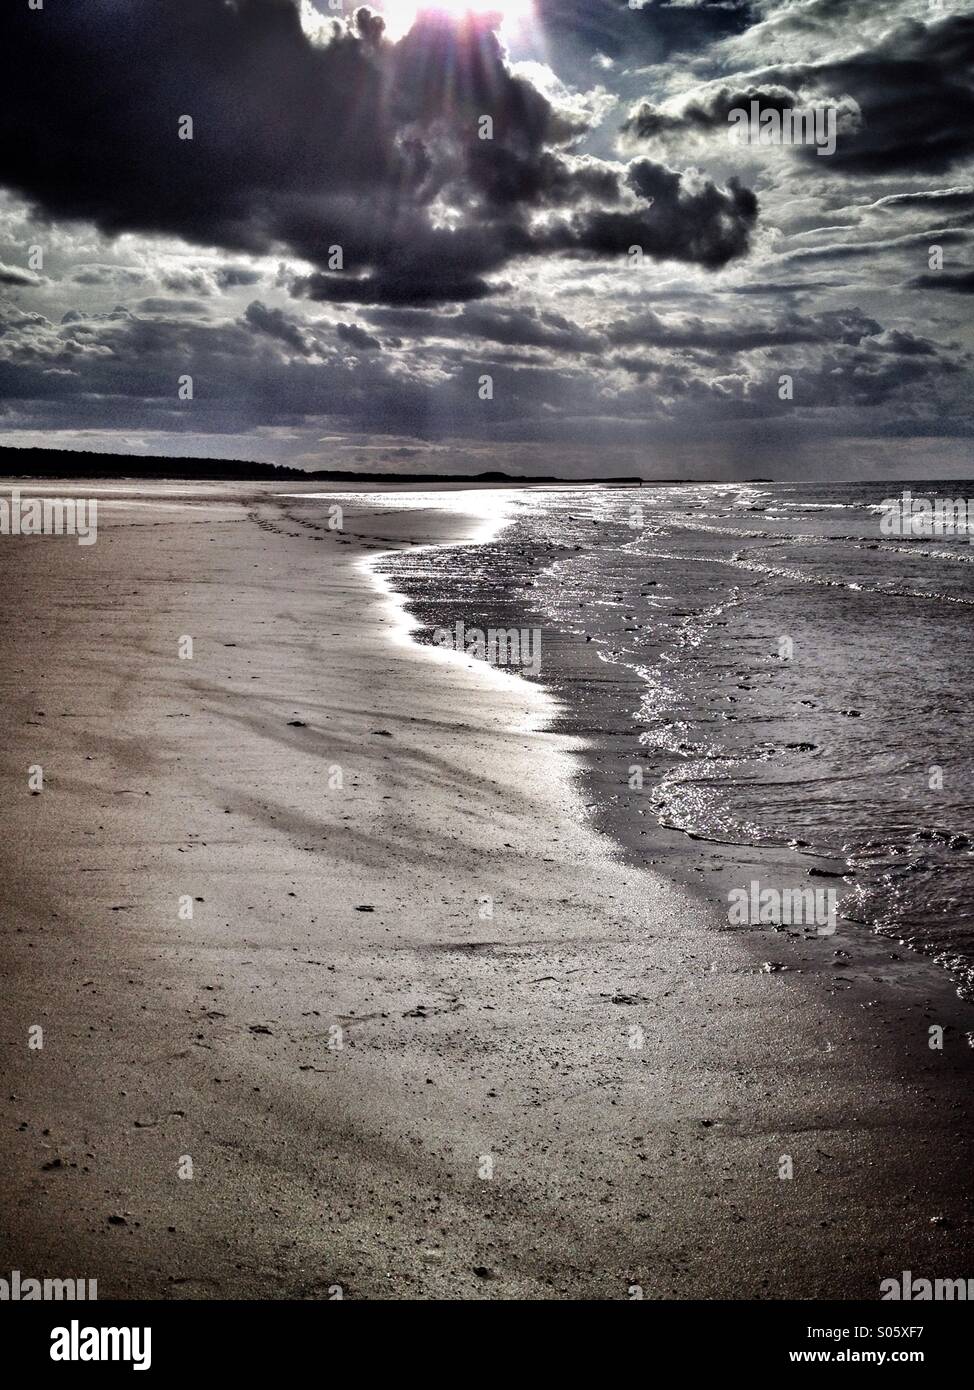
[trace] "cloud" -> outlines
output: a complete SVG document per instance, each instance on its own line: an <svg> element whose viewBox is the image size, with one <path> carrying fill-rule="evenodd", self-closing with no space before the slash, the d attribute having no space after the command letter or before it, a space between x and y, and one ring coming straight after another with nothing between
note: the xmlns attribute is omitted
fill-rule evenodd
<svg viewBox="0 0 974 1390"><path fill-rule="evenodd" d="M974 154L974 15L954 15L926 25L911 19L879 38L874 45L840 58L804 63L784 62L704 86L660 105L645 99L632 109L622 131L630 139L649 141L727 129L727 112L754 99L775 110L827 103L838 105L840 113L839 142L829 161L829 171L853 175L946 170ZM797 146L796 157L814 159L814 150Z"/></svg>
<svg viewBox="0 0 974 1390"><path fill-rule="evenodd" d="M146 297L135 304L136 311L143 314L160 315L175 317L204 315L208 306L200 299L183 299L166 296L164 297Z"/></svg>
<svg viewBox="0 0 974 1390"><path fill-rule="evenodd" d="M963 434L971 432L970 421L956 411L956 393L951 384L971 371L970 355L906 332L880 330L856 342L844 341L826 345L809 357L794 352L780 353L770 365L764 358L744 367L727 365L721 373L702 371L689 364L669 362L650 355L629 355L618 358L624 369L662 395L682 404L685 419L691 411L699 427L709 420L756 421L779 417L794 421L794 411L818 411L834 416L851 410L894 408L899 414L884 419L885 432L907 432L910 418L913 433L923 433L953 402L955 412L950 427ZM783 402L778 395L779 373L788 372L794 381L794 401Z"/></svg>
<svg viewBox="0 0 974 1390"><path fill-rule="evenodd" d="M261 301L254 301L245 309L244 320L254 332L267 335L282 342L304 356L309 356L311 349L307 336L299 325L279 308L269 309Z"/></svg>
<svg viewBox="0 0 974 1390"><path fill-rule="evenodd" d="M42 278L34 272L24 268L11 266L0 262L0 285L11 287L36 287L42 283Z"/></svg>
<svg viewBox="0 0 974 1390"><path fill-rule="evenodd" d="M605 3L600 0L536 0L540 21L560 53L569 43L589 49L611 58L624 58L642 64L662 63L675 55L696 52L717 41L744 32L754 17L758 7L749 0L684 0L680 3L666 3L659 0L644 0L634 5Z"/></svg>
<svg viewBox="0 0 974 1390"><path fill-rule="evenodd" d="M162 281L163 287L178 293L191 292L200 295L211 295L215 293L254 285L262 279L262 272L244 265L228 264L224 265L177 269L164 275Z"/></svg>
<svg viewBox="0 0 974 1390"><path fill-rule="evenodd" d="M732 177L723 188L694 170L682 173L644 158L629 165L626 182L637 198L636 205L616 211L593 207L549 226L540 241L548 248L593 256L621 256L635 246L652 259L673 259L716 270L747 251L759 208L755 194Z"/></svg>
<svg viewBox="0 0 974 1390"><path fill-rule="evenodd" d="M381 351L381 342L358 324L339 322L336 327L336 334L340 341L352 348L361 351Z"/></svg>
<svg viewBox="0 0 974 1390"><path fill-rule="evenodd" d="M588 353L604 350L606 343L604 335L584 328L560 313L531 306L504 308L477 305L466 307L458 314L434 314L414 309L383 309L369 311L368 318L378 326L407 336L430 340L490 342L508 346L536 348L569 354Z"/></svg>
<svg viewBox="0 0 974 1390"><path fill-rule="evenodd" d="M946 189L925 190L891 195L880 198L863 210L868 212L882 210L932 212L964 212L974 209L974 187L966 186Z"/></svg>
<svg viewBox="0 0 974 1390"><path fill-rule="evenodd" d="M129 267L113 264L86 263L77 267L70 276L71 282L79 285L99 287L111 285L130 285L141 283L146 277L147 271L138 267ZM173 288L167 283L166 288Z"/></svg>
<svg viewBox="0 0 974 1390"><path fill-rule="evenodd" d="M962 244L972 239L972 233L959 229L938 228L899 236L858 241L827 242L816 246L801 247L783 253L781 259L793 263L825 260L836 261L852 260L868 258L873 261L879 254L908 252L912 249L928 248L933 241L942 244Z"/></svg>
<svg viewBox="0 0 974 1390"><path fill-rule="evenodd" d="M808 111L816 104L812 94L799 92L780 85L736 85L719 84L659 105L644 99L632 109L621 128L622 142L634 145L644 142L658 142L677 147L693 135L720 135L726 141L731 130L730 114L742 110L749 113L756 102L761 112ZM856 101L846 96L836 100L830 96L827 101L836 109L837 138L845 139L861 125L861 113ZM793 150L797 156L808 155L809 150L797 145Z"/></svg>
<svg viewBox="0 0 974 1390"><path fill-rule="evenodd" d="M855 308L809 316L786 312L776 319L759 323L721 324L695 317L667 322L651 311L635 318L614 322L607 327L606 336L615 345L638 344L680 349L699 348L731 354L751 351L758 348L839 342L858 345L864 338L881 333L881 325Z"/></svg>
<svg viewBox="0 0 974 1390"><path fill-rule="evenodd" d="M910 287L947 293L964 294L974 294L974 270L955 274L945 273L927 274L917 277L910 281Z"/></svg>
<svg viewBox="0 0 974 1390"><path fill-rule="evenodd" d="M796 411L820 413L819 429L846 410L884 409L872 423L872 432L963 433L969 353L899 327L888 328L857 310L794 317L777 329L772 321L714 324L701 317L645 318L632 334L616 319L603 335L552 312L473 305L451 315L387 308L370 311L377 330L424 333L425 343L400 352L364 350L360 325L302 324L256 300L239 319L225 321L142 317L121 306L101 312L67 310L60 323L0 302L0 426L4 430L132 430L165 434L178 452L184 439L254 436L276 430L302 448L326 431L376 439L471 440L491 449L542 442L570 448L645 440L648 431L670 430L684 438L777 418L797 421L776 395L779 369L796 374ZM477 382L485 370L495 378L495 400L481 402ZM194 378L194 400L178 400L178 377L185 372ZM458 353L455 343L466 339L470 349Z"/></svg>
<svg viewBox="0 0 974 1390"><path fill-rule="evenodd" d="M246 266L229 264L219 267L214 274L214 279L219 288L223 290L253 285L261 280L261 272Z"/></svg>
<svg viewBox="0 0 974 1390"><path fill-rule="evenodd" d="M489 17L458 22L431 10L396 44L385 38L382 21L365 9L332 26L331 41L314 44L302 30L294 0L194 0L190 11L183 0L94 0L83 7L49 6L40 17L22 5L0 10L2 180L53 218L87 220L110 236L125 231L178 236L189 242L257 255L284 252L314 267L294 280L297 294L333 302L426 304L481 299L498 288L491 278L515 260L563 250L615 255L627 219L650 255L716 267L747 250L754 195L695 196L696 216L711 220L696 236L673 235L676 203L688 201L657 179L659 208L645 188L641 169L581 156L573 148L599 116L582 101L543 91L509 63ZM334 246L341 247L342 271L332 272ZM493 122L492 139L482 139L484 114ZM555 210L554 225L537 226Z"/></svg>
<svg viewBox="0 0 974 1390"><path fill-rule="evenodd" d="M97 0L76 7L49 2L41 13L15 3L0 9L0 259L11 276L0 299L0 432L159 440L164 452L237 452L320 461L323 436L372 461L399 445L489 467L547 449L545 470L591 472L623 446L636 469L664 440L698 463L701 439L726 441L752 475L756 450L781 456L836 433L874 439L971 432L967 246L973 239L970 16L935 17L916 0L767 0L626 4L624 0L535 0L545 45L504 44L488 22L429 16L395 44L368 10L325 21L311 41L290 0ZM765 157L728 141L726 112L755 98L780 110L838 98L850 114L834 156ZM45 275L28 281L18 267L34 243L45 247ZM795 402L778 399L779 372L795 375ZM949 256L944 272L926 274L934 242ZM179 374L194 376L194 400L178 400ZM847 455L830 448L807 471L824 468ZM494 400L479 400L482 373L494 376ZM182 115L193 117L193 141L177 139Z"/></svg>

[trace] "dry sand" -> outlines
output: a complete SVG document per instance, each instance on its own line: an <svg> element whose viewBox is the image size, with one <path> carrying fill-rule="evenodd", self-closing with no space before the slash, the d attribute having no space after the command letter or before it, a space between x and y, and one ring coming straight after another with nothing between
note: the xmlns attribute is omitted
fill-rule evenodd
<svg viewBox="0 0 974 1390"><path fill-rule="evenodd" d="M793 948L790 971L763 972L769 943L726 931L690 893L619 861L589 826L572 780L577 754L545 729L549 697L517 679L409 643L397 604L381 597L363 557L407 542L463 539L475 526L459 512L400 506L387 496L345 498L345 534L328 531L326 504L201 488L177 506L101 505L97 546L50 538L0 538L3 595L2 1046L0 1273L97 1278L100 1298L297 1297L512 1298L645 1298L876 1297L882 1277L970 1275L970 1015L933 965L873 981L874 945L848 987L834 989L828 941ZM930 1024L947 1026L943 1053L927 1047ZM43 765L45 791L29 793L27 768ZM178 659L180 636L194 637L193 660ZM28 1049L28 1029L43 1026L43 1049ZM193 920L180 920L180 895L194 898ZM794 1179L778 1177L783 1154L792 1157Z"/></svg>

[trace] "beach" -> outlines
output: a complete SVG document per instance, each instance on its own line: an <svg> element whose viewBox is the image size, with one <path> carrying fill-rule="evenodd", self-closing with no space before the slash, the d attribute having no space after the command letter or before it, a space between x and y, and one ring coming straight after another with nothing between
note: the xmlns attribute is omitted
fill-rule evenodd
<svg viewBox="0 0 974 1390"><path fill-rule="evenodd" d="M580 791L583 749L554 726L559 711L544 687L411 641L402 605L369 563L395 549L475 540L490 520L481 494L360 494L304 499L270 487L173 486L100 499L98 544L78 546L71 537L2 537L3 626L2 979L4 993L0 1273L97 1279L99 1298L675 1299L876 1298L886 1277L965 1277L970 1273L972 1009L931 961L890 969L891 941L843 937L843 987L837 988L834 941L730 931L705 900L664 872L629 862L595 827ZM930 1027L944 1028L942 1051L930 1047Z"/></svg>

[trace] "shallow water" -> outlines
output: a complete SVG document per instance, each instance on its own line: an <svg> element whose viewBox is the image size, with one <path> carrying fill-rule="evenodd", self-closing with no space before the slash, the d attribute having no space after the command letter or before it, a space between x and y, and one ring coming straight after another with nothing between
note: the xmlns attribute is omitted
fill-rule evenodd
<svg viewBox="0 0 974 1390"><path fill-rule="evenodd" d="M427 641L434 627L541 627L541 678L564 702L563 726L589 740L590 790L606 827L633 850L647 815L687 836L687 845L782 847L845 862L849 872L842 915L889 932L934 955L974 988L974 703L968 647L974 628L974 548L964 536L920 540L880 536L878 504L904 484L776 484L557 489L510 494L510 525L484 544L401 555L384 562L389 579L407 595ZM912 490L927 496L974 496L974 484L925 482ZM632 786L634 767L642 773L642 788Z"/></svg>

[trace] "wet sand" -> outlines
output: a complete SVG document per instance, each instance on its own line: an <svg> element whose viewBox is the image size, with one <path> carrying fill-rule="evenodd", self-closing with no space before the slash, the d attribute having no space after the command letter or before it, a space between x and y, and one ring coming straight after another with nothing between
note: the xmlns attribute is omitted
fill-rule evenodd
<svg viewBox="0 0 974 1390"><path fill-rule="evenodd" d="M327 529L327 504L210 488L182 506L100 506L98 545L80 548L69 538L2 538L2 702L6 718L0 822L4 1088L0 1103L0 1274L97 1278L100 1297L521 1298L689 1298L877 1297L883 1277L966 1277L971 1271L970 1012L932 964L884 974L878 943L863 942L846 985L835 984L834 940L776 942L769 973L767 939L728 931L700 897L622 859L592 830L576 786L579 757L568 738L545 731L555 711L543 689L409 642L399 606L382 592L364 561L395 546L473 536L478 519L380 496L343 498L345 532ZM26 770L44 767L44 792L31 795ZM946 1028L942 1053L928 1048L929 1026ZM27 1047L31 1026L43 1027L43 1049ZM194 639L192 660L178 659L184 635Z"/></svg>

